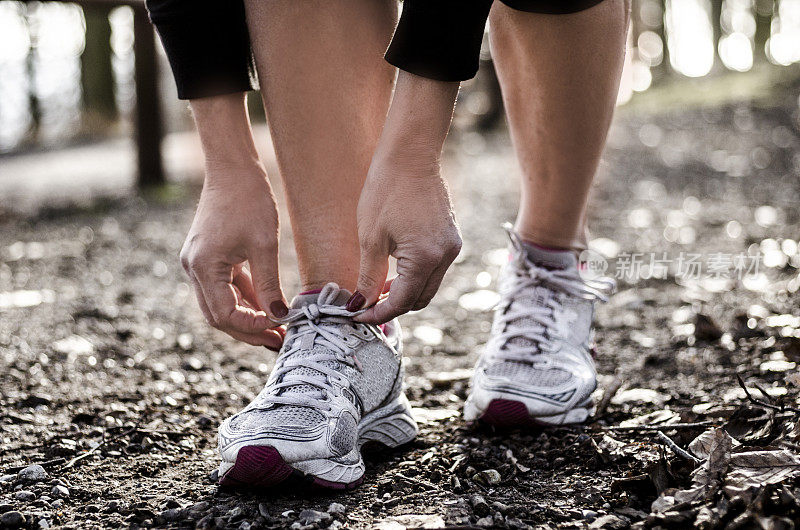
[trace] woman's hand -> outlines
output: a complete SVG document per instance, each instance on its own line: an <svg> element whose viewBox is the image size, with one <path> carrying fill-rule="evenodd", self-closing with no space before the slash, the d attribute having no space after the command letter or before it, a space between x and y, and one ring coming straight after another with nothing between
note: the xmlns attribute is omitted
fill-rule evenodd
<svg viewBox="0 0 800 530"><path fill-rule="evenodd" d="M277 350L281 346L283 334L270 317L284 317L287 311L278 276L278 215L274 199L263 168L259 165L248 169L209 168L195 217L181 252L181 261L194 286L201 309L209 324L239 340Z"/></svg>
<svg viewBox="0 0 800 530"><path fill-rule="evenodd" d="M461 239L455 220L447 188L439 173L438 164L416 167L412 160L391 163L373 162L360 198L358 209L358 219L361 259L358 289L347 309L375 304L381 294L388 274L388 256L397 258L397 277L393 279L388 297L355 319L369 323L383 323L411 310L418 310L428 305L438 289L445 273L461 249Z"/></svg>
<svg viewBox="0 0 800 530"><path fill-rule="evenodd" d="M371 307L355 320L370 323L383 323L406 312L424 308L436 293L447 269L459 253L461 242L447 188L440 174L440 155L449 127L459 84L432 80L401 71L385 126L363 188L358 207L358 224L361 253L360 269L357 290L348 303L348 310ZM398 276L392 281L388 297L375 305L384 289L390 255L397 259Z"/></svg>
<svg viewBox="0 0 800 530"><path fill-rule="evenodd" d="M200 307L209 324L239 340L277 350L283 342L283 331L273 320L287 315L288 309L281 289L278 270L278 214L271 188L255 147L245 103L245 94L239 93L192 100L191 106L203 148L206 172L203 190L191 228L181 251L181 262L192 281Z"/></svg>

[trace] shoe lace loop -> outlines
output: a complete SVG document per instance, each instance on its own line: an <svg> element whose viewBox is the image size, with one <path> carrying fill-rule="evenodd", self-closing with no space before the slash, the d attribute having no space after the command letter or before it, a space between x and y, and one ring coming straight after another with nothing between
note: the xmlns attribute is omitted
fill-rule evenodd
<svg viewBox="0 0 800 530"><path fill-rule="evenodd" d="M329 403L334 390L332 382L348 383L341 373L333 367L337 362L362 370L360 363L339 329L340 325L353 325L352 318L364 311L352 312L326 299L326 287L320 294L318 303L313 303L297 308L290 309L289 314L277 322L287 325L287 337L291 341L278 358L276 362L276 368L266 386L259 401L259 408L266 408L276 405L290 405L311 407L330 411ZM306 384L314 389L306 392L286 392L288 388ZM319 346L312 355L296 355L307 346Z"/></svg>
<svg viewBox="0 0 800 530"><path fill-rule="evenodd" d="M535 362L537 354L554 352L555 338L561 325L557 320L564 296L573 297L592 302L597 301L606 302L617 286L612 278L583 279L576 270L550 269L539 266L527 259L518 236L514 232L509 230L509 236L518 255L509 265L513 275L501 285L500 292L501 299L496 307L497 321L500 331L493 340L498 341L500 348L493 348L493 361L506 361L530 363ZM550 292L541 303L533 306L515 302L521 294L539 287L546 287ZM526 339L535 345L534 348L520 345L514 339Z"/></svg>

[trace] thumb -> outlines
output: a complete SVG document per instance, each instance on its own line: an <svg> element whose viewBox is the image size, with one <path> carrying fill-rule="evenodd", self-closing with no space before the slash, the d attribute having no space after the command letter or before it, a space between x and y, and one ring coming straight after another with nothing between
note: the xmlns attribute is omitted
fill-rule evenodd
<svg viewBox="0 0 800 530"><path fill-rule="evenodd" d="M360 263L359 276L357 284L357 288L347 304L347 310L352 311L356 311L364 307L367 307L376 303L382 293L388 272L388 254L375 250L366 251L362 248Z"/></svg>
<svg viewBox="0 0 800 530"><path fill-rule="evenodd" d="M288 308L280 284L277 251L268 250L253 252L248 255L249 265L253 280L253 286L259 306L265 310L272 320L285 317L288 313Z"/></svg>

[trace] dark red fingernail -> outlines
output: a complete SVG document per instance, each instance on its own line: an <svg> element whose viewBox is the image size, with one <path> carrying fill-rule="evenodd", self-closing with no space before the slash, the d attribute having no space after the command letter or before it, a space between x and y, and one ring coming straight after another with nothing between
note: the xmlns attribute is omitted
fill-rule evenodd
<svg viewBox="0 0 800 530"><path fill-rule="evenodd" d="M285 318L288 314L288 308L285 303L281 300L276 300L270 304L270 310L273 316L280 318Z"/></svg>
<svg viewBox="0 0 800 530"><path fill-rule="evenodd" d="M347 302L346 307L347 310L353 312L361 309L366 301L365 297L361 293L356 291Z"/></svg>

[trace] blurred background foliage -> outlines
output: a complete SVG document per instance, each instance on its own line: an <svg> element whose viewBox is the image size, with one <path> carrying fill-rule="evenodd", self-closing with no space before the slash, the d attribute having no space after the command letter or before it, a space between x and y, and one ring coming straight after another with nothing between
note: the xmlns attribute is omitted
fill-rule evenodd
<svg viewBox="0 0 800 530"><path fill-rule="evenodd" d="M137 11L142 12L142 2L127 0L123 6L111 1L83 1L80 5L66 2L25 2L0 0L0 158L120 138L129 138L135 133L136 83L134 21ZM768 100L778 86L792 84L799 75L796 65L800 59L800 0L634 0L627 62L618 103L635 111L657 110L676 105L722 103L733 99ZM487 131L503 122L502 104L488 49L485 45L479 77L465 84L456 116L456 130ZM192 129L185 103L177 100L164 53L158 47L160 116L155 116L165 129L164 134ZM254 122L263 123L265 117L258 97L249 98ZM157 128L149 135L163 133ZM141 134L133 143L142 143Z"/></svg>

